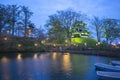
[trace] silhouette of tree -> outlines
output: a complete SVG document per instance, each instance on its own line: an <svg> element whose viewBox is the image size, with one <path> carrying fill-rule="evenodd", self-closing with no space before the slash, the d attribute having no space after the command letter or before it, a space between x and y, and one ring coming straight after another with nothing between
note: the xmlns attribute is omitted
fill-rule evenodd
<svg viewBox="0 0 120 80"><path fill-rule="evenodd" d="M24 31L24 35L26 38L27 34L27 29L29 25L30 20L30 16L31 17L33 13L30 11L28 7L24 6L20 7L23 9L21 9L23 18L24 28L25 28Z"/></svg>
<svg viewBox="0 0 120 80"><path fill-rule="evenodd" d="M102 33L103 20L99 19L98 17L94 17L94 20L93 18L91 22L92 24L95 28L97 40L99 43L101 41Z"/></svg>
<svg viewBox="0 0 120 80"><path fill-rule="evenodd" d="M12 36L14 36L15 30L17 23L17 22L19 18L20 10L19 11L19 6L15 5L8 5L7 8L9 12L8 16L7 14L8 18L8 23L11 27L12 32Z"/></svg>

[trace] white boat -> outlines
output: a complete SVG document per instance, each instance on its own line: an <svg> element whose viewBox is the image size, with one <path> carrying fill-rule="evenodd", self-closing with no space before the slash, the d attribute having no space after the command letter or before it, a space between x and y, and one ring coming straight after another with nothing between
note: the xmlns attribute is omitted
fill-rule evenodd
<svg viewBox="0 0 120 80"><path fill-rule="evenodd" d="M94 64L97 70L107 71L116 72L120 72L120 67L119 66L115 66L107 64L101 63L97 63L95 64Z"/></svg>
<svg viewBox="0 0 120 80"><path fill-rule="evenodd" d="M101 71L97 71L97 75L99 79L100 77L100 80L102 79L103 80L120 80L120 72L109 72Z"/></svg>
<svg viewBox="0 0 120 80"><path fill-rule="evenodd" d="M113 64L111 65L120 66L120 61L112 61L111 63Z"/></svg>

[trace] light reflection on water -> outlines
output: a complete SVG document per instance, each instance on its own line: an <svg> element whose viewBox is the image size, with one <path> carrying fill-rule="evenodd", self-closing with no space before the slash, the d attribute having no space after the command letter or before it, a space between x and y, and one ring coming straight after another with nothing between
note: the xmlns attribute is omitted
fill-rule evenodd
<svg viewBox="0 0 120 80"><path fill-rule="evenodd" d="M19 54L18 52L17 59L19 61L23 60L22 59L20 52Z"/></svg>
<svg viewBox="0 0 120 80"><path fill-rule="evenodd" d="M78 54L62 53L50 52L52 53L24 53L12 54L12 52L10 56L10 54L5 54L1 55L0 53L0 80L96 80L97 78L95 71L94 64L94 63L99 62L109 63L112 59L116 59L114 58L99 57L95 56L87 56Z"/></svg>

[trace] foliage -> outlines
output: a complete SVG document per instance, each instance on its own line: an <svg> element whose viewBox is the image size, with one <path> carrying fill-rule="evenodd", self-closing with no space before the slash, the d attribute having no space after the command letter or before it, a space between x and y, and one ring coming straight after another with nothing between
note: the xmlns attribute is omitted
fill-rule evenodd
<svg viewBox="0 0 120 80"><path fill-rule="evenodd" d="M22 22L24 27L24 36L26 37L27 36L27 32L29 31L27 31L28 25L30 27L34 27L34 24L29 21L31 20L29 20L33 13L30 11L28 7L24 6L20 7L23 9L21 9L22 13L22 16L25 16L22 18Z"/></svg>
<svg viewBox="0 0 120 80"><path fill-rule="evenodd" d="M120 34L120 30L118 21L115 19L104 19L103 23L104 35L106 36L104 36L106 39L106 43L112 43L115 39L119 38Z"/></svg>
<svg viewBox="0 0 120 80"><path fill-rule="evenodd" d="M70 39L71 38L71 34L70 30L73 26L73 25L76 21L80 21L84 19L83 18L86 16L80 13L78 13L74 11L71 9L66 9L68 10L57 11L57 13L53 15L49 16L49 19L47 23L46 24L48 28L49 35L53 38L54 38L54 40L58 39L59 41L60 39L64 41L61 42L64 42L66 38L67 39ZM59 42L58 40L57 42Z"/></svg>
<svg viewBox="0 0 120 80"><path fill-rule="evenodd" d="M8 19L7 21L7 16L5 16L9 14L8 13L7 9L4 5L0 4L0 36L3 34L1 34L3 29L7 23Z"/></svg>

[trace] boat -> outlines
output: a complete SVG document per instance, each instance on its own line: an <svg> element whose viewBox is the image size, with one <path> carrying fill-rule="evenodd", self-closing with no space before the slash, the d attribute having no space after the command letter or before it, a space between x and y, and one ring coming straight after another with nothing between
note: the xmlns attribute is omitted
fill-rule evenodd
<svg viewBox="0 0 120 80"><path fill-rule="evenodd" d="M120 72L108 72L102 71L98 71L96 72L99 79L102 80L120 80Z"/></svg>
<svg viewBox="0 0 120 80"><path fill-rule="evenodd" d="M115 66L107 64L101 63L96 63L95 65L94 63L96 70L108 71L115 72L120 72L120 67L119 66Z"/></svg>
<svg viewBox="0 0 120 80"><path fill-rule="evenodd" d="M111 65L120 66L120 61L112 61L111 63L113 64Z"/></svg>

